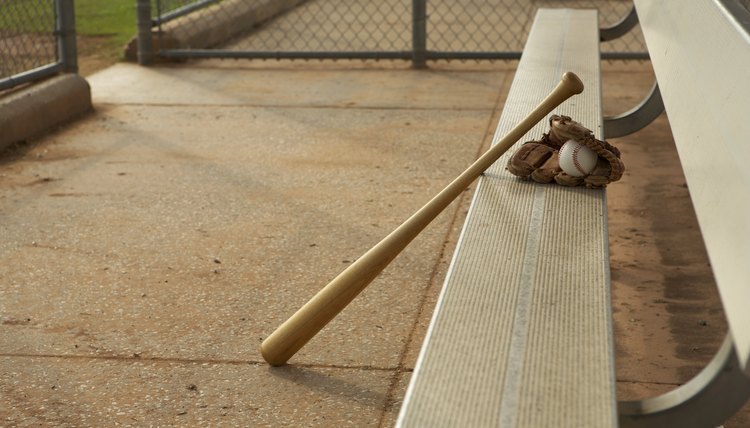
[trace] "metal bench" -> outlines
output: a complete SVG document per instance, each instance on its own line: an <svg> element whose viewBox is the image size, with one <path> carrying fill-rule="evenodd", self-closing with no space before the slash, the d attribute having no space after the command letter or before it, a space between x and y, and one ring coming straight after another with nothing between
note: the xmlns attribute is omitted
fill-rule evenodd
<svg viewBox="0 0 750 428"><path fill-rule="evenodd" d="M750 128L746 115L750 102L747 72L750 68L750 7L746 0L716 0L697 2L634 0L657 79L651 94L636 108L620 116L601 119L597 40L608 35L598 32L594 11L539 10L497 130L499 136L542 96L540 87L549 86L565 68L580 74L587 88L583 95L571 99L559 108L608 138L626 135L645 126L666 109L722 300L730 331L714 359L696 378L665 395L643 400L616 403L607 254L606 193L598 190L570 189L519 182L503 170L508 154L481 179L398 419L398 426L530 426L715 427L723 422L750 400L750 222L750 153L745 147ZM544 131L543 123L527 136L534 139ZM622 24L629 26L636 24L634 12Z"/></svg>
<svg viewBox="0 0 750 428"><path fill-rule="evenodd" d="M635 5L657 78L659 98L663 100L721 298L730 331L714 359L696 378L665 395L645 400L620 403L620 425L624 427L711 427L719 425L738 410L750 397L750 235L750 173L747 168L750 157L747 136L750 129L747 114L750 109L750 84L747 78L750 67L750 4L741 0L717 0L698 2L680 2L636 0ZM647 121L637 120L641 127Z"/></svg>
<svg viewBox="0 0 750 428"><path fill-rule="evenodd" d="M521 181L503 169L513 149L487 171L479 181L475 196L397 422L399 426L435 427L440 426L581 426L604 427L617 424L611 312L605 191L540 185ZM574 117L601 136L602 128L598 18L595 10L545 9L538 11L495 134L501 137L545 96L565 71L573 71L583 80L586 91L564 103L556 112ZM538 138L549 126L542 122L521 141Z"/></svg>

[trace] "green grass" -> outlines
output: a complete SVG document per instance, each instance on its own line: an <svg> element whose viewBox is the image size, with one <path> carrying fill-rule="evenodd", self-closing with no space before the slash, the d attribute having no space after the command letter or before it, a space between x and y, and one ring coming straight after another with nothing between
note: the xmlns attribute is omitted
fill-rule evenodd
<svg viewBox="0 0 750 428"><path fill-rule="evenodd" d="M77 34L85 36L100 36L111 38L113 43L123 45L136 34L136 13L135 8L136 0L75 0ZM0 0L0 30L29 32L36 33L49 33L53 30L55 16L52 1L44 0Z"/></svg>
<svg viewBox="0 0 750 428"><path fill-rule="evenodd" d="M95 37L101 42L96 44L120 53L125 44L136 34L137 30L135 0L75 0L76 24L77 35L85 37ZM55 24L55 15L52 0L0 0L0 32L18 33L51 34Z"/></svg>
<svg viewBox="0 0 750 428"><path fill-rule="evenodd" d="M75 0L77 33L82 36L102 36L108 38L112 46L121 49L137 32L135 0Z"/></svg>

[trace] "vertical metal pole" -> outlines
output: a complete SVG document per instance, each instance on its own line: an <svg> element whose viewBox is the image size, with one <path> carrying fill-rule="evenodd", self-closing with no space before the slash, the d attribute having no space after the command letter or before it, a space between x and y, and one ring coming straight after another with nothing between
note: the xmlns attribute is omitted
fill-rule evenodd
<svg viewBox="0 0 750 428"><path fill-rule="evenodd" d="M55 0L56 16L56 28L58 53L59 61L61 62L64 72L77 73L78 71L77 57L76 34L75 15L74 0Z"/></svg>
<svg viewBox="0 0 750 428"><path fill-rule="evenodd" d="M137 12L137 29L138 63L141 65L147 65L151 63L153 59L153 46L152 35L151 0L137 0L136 6Z"/></svg>
<svg viewBox="0 0 750 428"><path fill-rule="evenodd" d="M426 21L427 17L426 12L426 0L413 0L413 25L412 46L413 52L412 67L420 69L426 67Z"/></svg>

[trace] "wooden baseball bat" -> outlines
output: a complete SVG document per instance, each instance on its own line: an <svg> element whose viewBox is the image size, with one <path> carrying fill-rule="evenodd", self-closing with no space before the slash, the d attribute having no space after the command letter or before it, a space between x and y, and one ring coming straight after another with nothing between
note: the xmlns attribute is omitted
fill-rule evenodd
<svg viewBox="0 0 750 428"><path fill-rule="evenodd" d="M261 353L264 359L273 366L283 365L303 346L356 297L416 236L480 175L514 144L565 100L583 91L583 82L573 73L567 72L552 92L522 121L487 151L445 188L424 206L336 277L293 315L261 343Z"/></svg>

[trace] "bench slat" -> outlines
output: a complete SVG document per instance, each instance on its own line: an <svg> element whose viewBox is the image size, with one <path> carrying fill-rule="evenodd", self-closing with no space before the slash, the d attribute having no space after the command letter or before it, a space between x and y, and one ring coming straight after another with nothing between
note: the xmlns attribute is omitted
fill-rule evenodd
<svg viewBox="0 0 750 428"><path fill-rule="evenodd" d="M604 191L522 182L504 170L512 149L481 177L475 196L406 396L399 420L399 426L589 426L604 427L617 425L609 281L606 196ZM600 103L598 21L596 10L539 10L495 134L495 142L525 116L556 85L564 71L575 71L584 82L586 90L561 106L557 112L567 114L601 134L602 119ZM544 122L529 133L524 140L539 138L549 127Z"/></svg>
<svg viewBox="0 0 750 428"><path fill-rule="evenodd" d="M750 163L750 123L747 106L750 99L750 37L744 27L735 20L720 1L676 2L647 0L635 2L637 9L687 182L737 352L746 372L750 374L750 312L747 308L750 297ZM745 10L743 19L746 26L750 14Z"/></svg>

